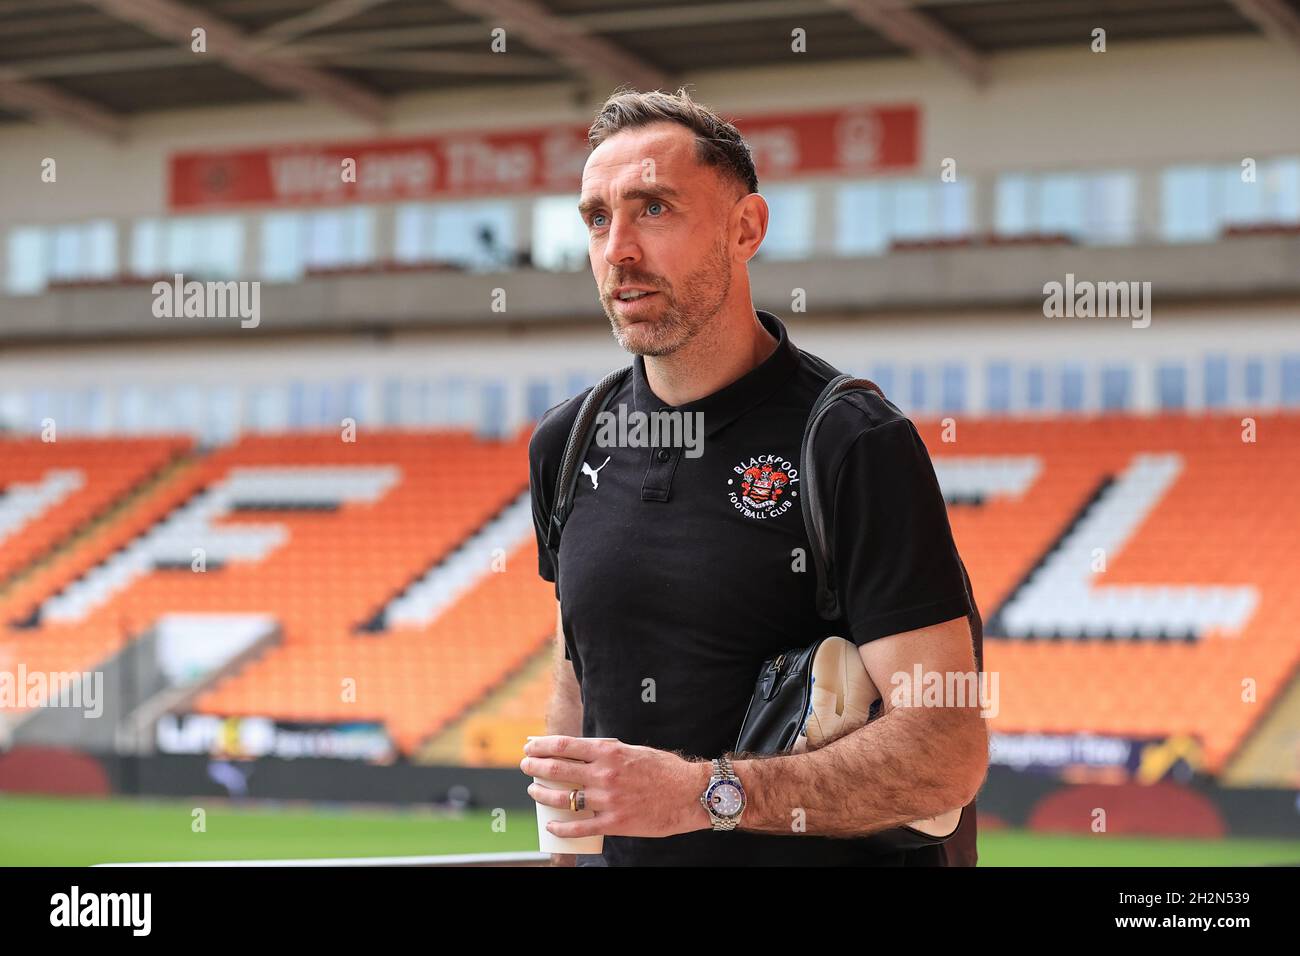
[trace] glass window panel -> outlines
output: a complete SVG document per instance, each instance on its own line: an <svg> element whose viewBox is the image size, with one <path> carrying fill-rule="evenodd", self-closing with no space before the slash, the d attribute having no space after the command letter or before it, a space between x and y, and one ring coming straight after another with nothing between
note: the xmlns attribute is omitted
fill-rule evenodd
<svg viewBox="0 0 1300 956"><path fill-rule="evenodd" d="M1203 167L1185 166L1166 169L1161 175L1162 203L1162 233L1166 241L1204 241L1217 235L1217 228L1210 169Z"/></svg>
<svg viewBox="0 0 1300 956"><path fill-rule="evenodd" d="M1262 359L1252 358L1246 361L1244 367L1244 397L1247 402L1256 403L1262 402L1264 397L1264 364Z"/></svg>
<svg viewBox="0 0 1300 956"><path fill-rule="evenodd" d="M1032 410L1043 410L1046 406L1046 377L1045 370L1041 367L1035 366L1026 370L1026 406Z"/></svg>
<svg viewBox="0 0 1300 956"><path fill-rule="evenodd" d="M1300 355L1289 355L1283 357L1281 361L1281 399L1283 405L1290 406L1300 405Z"/></svg>
<svg viewBox="0 0 1300 956"><path fill-rule="evenodd" d="M45 288L47 279L45 261L46 238L43 230L33 227L24 227L10 230L7 246L7 273L6 288L12 294L36 294Z"/></svg>
<svg viewBox="0 0 1300 956"><path fill-rule="evenodd" d="M890 239L914 240L932 237L936 234L931 214L930 184L917 181L902 180L889 184L886 191L890 198Z"/></svg>
<svg viewBox="0 0 1300 956"><path fill-rule="evenodd" d="M1071 412L1083 411L1084 403L1085 379L1083 367L1075 364L1067 364L1061 367L1060 389L1060 406L1062 411Z"/></svg>
<svg viewBox="0 0 1300 956"><path fill-rule="evenodd" d="M1046 233L1062 233L1079 236L1084 230L1085 188L1083 177L1075 174L1053 174L1042 177L1039 190L1039 230Z"/></svg>
<svg viewBox="0 0 1300 956"><path fill-rule="evenodd" d="M813 193L809 187L801 185L775 187L762 192L770 210L768 231L759 250L766 259L805 259L810 255L812 242ZM584 228L584 253L586 248Z"/></svg>
<svg viewBox="0 0 1300 956"><path fill-rule="evenodd" d="M90 278L109 278L117 272L116 226L111 220L97 220L86 224L81 265L81 274Z"/></svg>
<svg viewBox="0 0 1300 956"><path fill-rule="evenodd" d="M951 183L940 183L934 186L938 219L936 231L938 235L951 237L967 235L972 232L971 207L971 189L968 181L960 179Z"/></svg>
<svg viewBox="0 0 1300 956"><path fill-rule="evenodd" d="M1010 364L1003 361L989 363L986 372L987 377L986 406L990 413L1006 413L1011 410L1012 400L1012 369Z"/></svg>
<svg viewBox="0 0 1300 956"><path fill-rule="evenodd" d="M49 276L55 280L67 280L81 276L80 266L82 250L82 230L80 226L72 225L56 226L51 233L52 239L50 247Z"/></svg>
<svg viewBox="0 0 1300 956"><path fill-rule="evenodd" d="M1132 371L1128 366L1109 366L1102 369L1101 380L1101 407L1103 411L1122 411L1130 408Z"/></svg>
<svg viewBox="0 0 1300 956"><path fill-rule="evenodd" d="M883 201L880 185L873 183L861 183L841 187L837 192L837 206L839 213L836 226L837 234L836 248L841 255L856 255L879 254L885 250L887 243L887 234L884 226Z"/></svg>
<svg viewBox="0 0 1300 956"><path fill-rule="evenodd" d="M941 376L942 387L941 402L941 410L945 412L960 412L965 410L966 404L966 370L963 365L948 364L943 366Z"/></svg>
<svg viewBox="0 0 1300 956"><path fill-rule="evenodd" d="M536 268L560 271L578 271L589 262L589 232L576 208L578 199L577 194L541 197L534 202L532 212L532 239L531 252L533 264Z"/></svg>
<svg viewBox="0 0 1300 956"><path fill-rule="evenodd" d="M272 213L263 217L261 223L262 263L262 277L270 281L292 281L300 278L304 271L303 244L304 223L300 213Z"/></svg>
<svg viewBox="0 0 1300 956"><path fill-rule="evenodd" d="M1187 403L1186 388L1186 367L1180 364L1167 364L1157 367L1157 399L1158 407L1162 409L1184 409Z"/></svg>
<svg viewBox="0 0 1300 956"><path fill-rule="evenodd" d="M1030 208L1030 184L1028 176L1017 174L1008 174L998 178L995 189L995 226L997 233L1005 235L1019 235L1033 231Z"/></svg>
<svg viewBox="0 0 1300 956"><path fill-rule="evenodd" d="M1207 356L1204 367L1204 405L1208 408L1221 408L1228 404L1228 361L1225 355Z"/></svg>

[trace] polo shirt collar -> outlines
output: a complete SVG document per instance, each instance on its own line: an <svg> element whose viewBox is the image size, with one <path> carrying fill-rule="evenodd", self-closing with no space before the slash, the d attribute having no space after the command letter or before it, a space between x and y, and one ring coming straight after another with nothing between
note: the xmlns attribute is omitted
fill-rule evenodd
<svg viewBox="0 0 1300 956"><path fill-rule="evenodd" d="M651 391L646 375L644 357L637 354L633 362L633 404L635 410L645 412L668 410L703 413L704 435L709 437L763 401L789 380L800 364L800 352L789 339L785 326L772 312L756 310L758 319L768 331L778 338L778 344L771 355L736 381L705 397L676 407L669 406Z"/></svg>

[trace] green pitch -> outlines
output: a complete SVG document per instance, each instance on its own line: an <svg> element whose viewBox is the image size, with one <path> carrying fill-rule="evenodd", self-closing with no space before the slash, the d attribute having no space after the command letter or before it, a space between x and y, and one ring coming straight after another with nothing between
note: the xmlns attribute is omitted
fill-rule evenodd
<svg viewBox="0 0 1300 956"><path fill-rule="evenodd" d="M456 816L424 811L345 810L330 806L234 806L221 802L32 797L0 794L0 865L85 865L112 862L395 856L536 851L536 818L530 810L514 809L505 812L503 832L488 811L478 811ZM1227 840L1137 839L1103 835L1063 836L1004 830L980 835L981 866L1208 866L1300 863L1300 840ZM194 831L194 810L203 808L205 832Z"/></svg>

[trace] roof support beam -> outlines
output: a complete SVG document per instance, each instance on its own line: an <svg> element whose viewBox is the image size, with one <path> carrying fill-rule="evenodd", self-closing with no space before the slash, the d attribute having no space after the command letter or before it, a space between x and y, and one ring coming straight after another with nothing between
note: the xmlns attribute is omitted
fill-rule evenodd
<svg viewBox="0 0 1300 956"><path fill-rule="evenodd" d="M121 20L130 22L165 40L190 44L193 29L202 27L206 32L208 50L228 66L273 88L328 103L372 123L381 122L385 109L383 99L360 85L301 62L272 57L259 51L254 41L241 30L206 10L188 6L175 0L85 0L102 11Z"/></svg>
<svg viewBox="0 0 1300 956"><path fill-rule="evenodd" d="M913 8L913 0L828 0L833 5L842 9L895 44L916 54L935 58L957 72L976 85L983 85L989 76L986 59L971 46L923 13Z"/></svg>
<svg viewBox="0 0 1300 956"><path fill-rule="evenodd" d="M123 119L95 104L41 82L21 79L7 73L0 73L0 106L12 111L34 116L53 118L110 139L120 140L126 137L126 127Z"/></svg>
<svg viewBox="0 0 1300 956"><path fill-rule="evenodd" d="M547 52L581 76L598 78L603 81L614 78L621 82L627 82L644 91L667 87L672 81L669 75L612 42L593 35L571 21L558 17L534 0L444 0L449 6L517 33L531 46Z"/></svg>
<svg viewBox="0 0 1300 956"><path fill-rule="evenodd" d="M492 77L511 76L532 77L552 75L556 68L549 59L522 55L505 57L487 53L378 51L362 52L342 50L334 53L319 52L312 58L327 64L379 70L474 75Z"/></svg>
<svg viewBox="0 0 1300 956"><path fill-rule="evenodd" d="M432 47L475 42L484 36L481 23L453 23L434 26L338 31L318 37L305 34L301 23L292 30L296 38L291 41L279 31L300 18L282 21L255 36L251 42L261 51L266 43L267 55L329 65L335 62L374 67L374 62L353 64L342 58L344 54L378 54L381 50ZM203 65L190 51L187 46L62 55L22 61L21 74L28 78L48 78L99 73L123 73L141 69ZM751 0L743 5L706 3L672 9L673 22L681 26L702 26L824 14L827 0ZM664 22L666 11L661 7L608 10L568 16L564 19L586 34L650 29ZM499 74L532 73L532 66L522 70L502 64ZM465 72L450 61L446 72ZM507 58L495 54L483 53L497 62ZM470 72L480 72L479 66L471 64Z"/></svg>
<svg viewBox="0 0 1300 956"><path fill-rule="evenodd" d="M275 23L256 34L254 44L261 50L290 43L304 35L353 17L390 1L386 0L333 0L311 10Z"/></svg>
<svg viewBox="0 0 1300 956"><path fill-rule="evenodd" d="M1274 39L1282 41L1294 49L1300 49L1300 15L1282 0L1232 0L1233 5L1243 16L1251 21L1263 32Z"/></svg>

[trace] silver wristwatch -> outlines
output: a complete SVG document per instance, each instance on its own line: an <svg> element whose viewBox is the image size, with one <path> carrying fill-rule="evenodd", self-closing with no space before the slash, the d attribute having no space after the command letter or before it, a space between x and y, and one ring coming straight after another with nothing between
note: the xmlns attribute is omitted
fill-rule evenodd
<svg viewBox="0 0 1300 956"><path fill-rule="evenodd" d="M700 801L709 815L713 830L734 830L738 825L746 804L746 796L740 780L733 770L730 759L726 755L712 760L713 773Z"/></svg>

